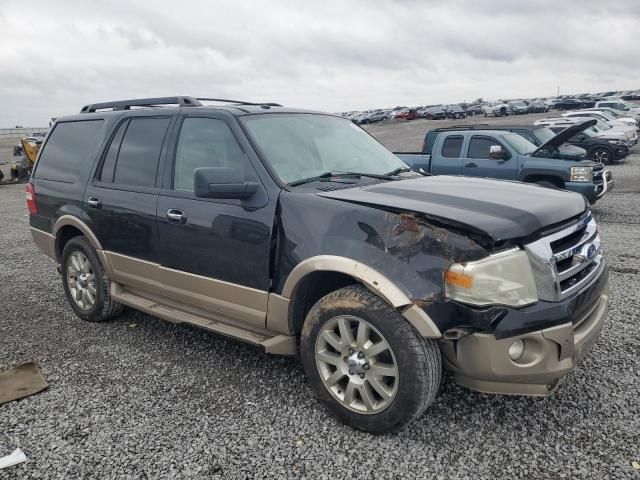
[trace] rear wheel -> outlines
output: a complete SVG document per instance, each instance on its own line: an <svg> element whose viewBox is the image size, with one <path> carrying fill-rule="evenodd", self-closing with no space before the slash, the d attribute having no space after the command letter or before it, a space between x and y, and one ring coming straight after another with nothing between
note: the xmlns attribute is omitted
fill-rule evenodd
<svg viewBox="0 0 640 480"><path fill-rule="evenodd" d="M441 360L439 347L435 341L421 337L409 323L391 306L362 286L349 286L327 295L317 302L307 315L301 336L301 355L306 373L319 398L337 418L351 427L374 433L382 433L401 429L422 413L434 400L439 387L441 376Z"/></svg>
<svg viewBox="0 0 640 480"><path fill-rule="evenodd" d="M591 158L596 161L601 162L604 164L610 164L612 160L613 156L610 150L606 148L597 148L592 151Z"/></svg>
<svg viewBox="0 0 640 480"><path fill-rule="evenodd" d="M68 300L75 313L84 320L92 322L104 321L118 316L123 311L123 306L111 299L110 288L111 283L102 265L94 248L84 236L71 238L64 247L61 261L63 286Z"/></svg>

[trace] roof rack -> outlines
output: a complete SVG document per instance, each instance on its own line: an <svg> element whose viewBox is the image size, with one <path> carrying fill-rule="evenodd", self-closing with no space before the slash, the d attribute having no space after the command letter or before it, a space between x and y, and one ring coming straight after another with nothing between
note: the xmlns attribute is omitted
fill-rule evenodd
<svg viewBox="0 0 640 480"><path fill-rule="evenodd" d="M252 106L271 107L282 107L282 105L277 103L271 102L264 102L258 103L239 100L224 99L216 98L205 98L199 97L195 100L204 101L213 101L225 103L230 103L238 105Z"/></svg>
<svg viewBox="0 0 640 480"><path fill-rule="evenodd" d="M101 109L122 110L128 110L132 107L150 107L164 105L172 105L176 104L182 107L187 107L202 106L202 104L195 98L188 96L177 96L173 97L164 97L137 99L123 100L85 105L81 110L80 113L91 113Z"/></svg>

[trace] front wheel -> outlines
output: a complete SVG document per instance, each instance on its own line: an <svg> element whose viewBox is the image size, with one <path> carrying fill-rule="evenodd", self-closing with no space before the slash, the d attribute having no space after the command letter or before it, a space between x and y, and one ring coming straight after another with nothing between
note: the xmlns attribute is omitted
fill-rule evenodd
<svg viewBox="0 0 640 480"><path fill-rule="evenodd" d="M441 358L438 344L433 340L424 338L391 306L362 286L358 285L344 288L329 294L317 302L307 315L300 339L301 354L306 374L318 397L337 418L351 427L372 433L383 433L401 429L421 414L435 400L442 374Z"/></svg>
<svg viewBox="0 0 640 480"><path fill-rule="evenodd" d="M613 157L610 150L606 148L598 148L593 151L591 157L594 160L600 162L604 164L610 164Z"/></svg>

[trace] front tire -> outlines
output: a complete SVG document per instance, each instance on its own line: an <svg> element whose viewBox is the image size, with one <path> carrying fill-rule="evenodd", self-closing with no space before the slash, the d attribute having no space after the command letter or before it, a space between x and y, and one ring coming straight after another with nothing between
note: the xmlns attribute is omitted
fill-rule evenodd
<svg viewBox="0 0 640 480"><path fill-rule="evenodd" d="M540 180L533 183L543 187L553 189L558 189L559 187L557 185L550 181L544 180Z"/></svg>
<svg viewBox="0 0 640 480"><path fill-rule="evenodd" d="M84 236L77 236L68 241L63 250L61 261L63 287L69 303L77 316L86 321L93 322L100 322L108 320L121 314L124 306L111 298L110 287L111 283L94 248Z"/></svg>
<svg viewBox="0 0 640 480"><path fill-rule="evenodd" d="M376 434L400 430L420 415L435 399L442 377L442 363L438 344L433 340L424 338L392 307L361 285L354 285L331 293L319 300L307 314L300 340L302 361L308 378L318 397L339 420L354 428Z"/></svg>
<svg viewBox="0 0 640 480"><path fill-rule="evenodd" d="M605 148L595 148L591 154L591 158L595 161L597 161L607 165L612 163L613 155L609 149Z"/></svg>

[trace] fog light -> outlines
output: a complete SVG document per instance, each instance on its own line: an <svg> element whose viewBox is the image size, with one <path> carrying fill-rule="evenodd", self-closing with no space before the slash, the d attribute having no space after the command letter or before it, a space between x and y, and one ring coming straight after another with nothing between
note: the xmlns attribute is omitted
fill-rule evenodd
<svg viewBox="0 0 640 480"><path fill-rule="evenodd" d="M523 355L524 351L524 342L521 340L515 340L510 346L508 352L509 355L512 360L515 361L519 360Z"/></svg>

